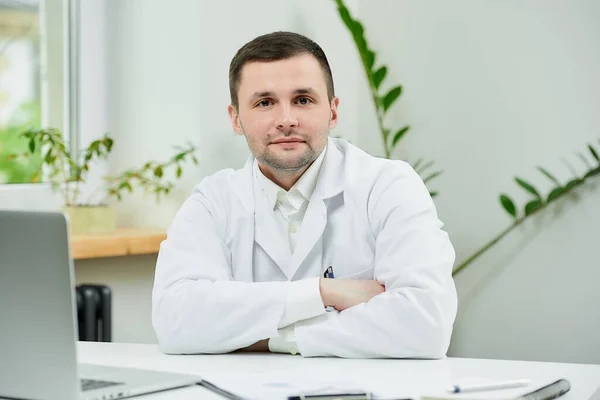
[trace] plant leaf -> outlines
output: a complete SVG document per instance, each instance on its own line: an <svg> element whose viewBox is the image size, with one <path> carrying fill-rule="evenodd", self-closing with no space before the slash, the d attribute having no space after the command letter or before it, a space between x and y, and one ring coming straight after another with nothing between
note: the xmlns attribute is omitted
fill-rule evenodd
<svg viewBox="0 0 600 400"><path fill-rule="evenodd" d="M377 90L384 79L387 73L387 68L386 66L382 66L373 73L373 84Z"/></svg>
<svg viewBox="0 0 600 400"><path fill-rule="evenodd" d="M358 37L363 39L364 42L364 28L362 24L358 20L354 19L353 20L353 33L355 33ZM365 48L366 50L366 46L365 44Z"/></svg>
<svg viewBox="0 0 600 400"><path fill-rule="evenodd" d="M517 210L515 205L511 198L504 194L501 194L500 199L500 201L503 207L513 218L517 218Z"/></svg>
<svg viewBox="0 0 600 400"><path fill-rule="evenodd" d="M566 192L566 190L565 189L561 187L556 187L558 188L553 189L548 196L547 201L548 202L550 202L561 196L562 194Z"/></svg>
<svg viewBox="0 0 600 400"><path fill-rule="evenodd" d="M183 172L181 166L178 166L176 173L177 178L180 178L181 177Z"/></svg>
<svg viewBox="0 0 600 400"><path fill-rule="evenodd" d="M397 143L409 129L409 126L406 126L404 127L395 133L395 134L392 141L392 145L393 149L395 147Z"/></svg>
<svg viewBox="0 0 600 400"><path fill-rule="evenodd" d="M434 161L430 161L426 163L416 171L420 174L424 173L423 172L434 164Z"/></svg>
<svg viewBox="0 0 600 400"><path fill-rule="evenodd" d="M522 179L518 177L514 178L518 184L527 191L532 194L539 200L541 200L541 197L538 191L530 184Z"/></svg>
<svg viewBox="0 0 600 400"><path fill-rule="evenodd" d="M593 168L592 167L589 162L581 152L578 152L577 154L578 156L586 166L589 169Z"/></svg>
<svg viewBox="0 0 600 400"><path fill-rule="evenodd" d="M440 192L434 191L429 193L431 194L430 195L432 198L437 196L439 193Z"/></svg>
<svg viewBox="0 0 600 400"><path fill-rule="evenodd" d="M567 160L563 158L562 160L566 167L568 168L572 175L577 175L577 171L575 169Z"/></svg>
<svg viewBox="0 0 600 400"><path fill-rule="evenodd" d="M384 139L387 143L387 138L389 137L390 129L384 129L383 131Z"/></svg>
<svg viewBox="0 0 600 400"><path fill-rule="evenodd" d="M424 161L423 158L421 158L417 160L413 166L413 169L416 170L418 169L420 164Z"/></svg>
<svg viewBox="0 0 600 400"><path fill-rule="evenodd" d="M596 168L589 171L583 176L583 179L586 179L599 173L600 173L600 167L598 168Z"/></svg>
<svg viewBox="0 0 600 400"><path fill-rule="evenodd" d="M542 201L538 199L539 200L535 200L528 202L525 206L525 215L528 216L530 215L539 209L542 205Z"/></svg>
<svg viewBox="0 0 600 400"><path fill-rule="evenodd" d="M35 143L35 139L33 138L31 138L29 142L29 149L32 154L33 152L34 154L36 145Z"/></svg>
<svg viewBox="0 0 600 400"><path fill-rule="evenodd" d="M365 62L367 67L369 71L372 69L375 62L375 52L371 51L373 50L367 50L365 53Z"/></svg>
<svg viewBox="0 0 600 400"><path fill-rule="evenodd" d="M354 26L354 21L348 10L345 6L341 0L336 0L336 2L338 6L339 13L341 18L349 30L353 33L354 33L353 24Z"/></svg>
<svg viewBox="0 0 600 400"><path fill-rule="evenodd" d="M544 174L547 177L559 186L563 186L562 185L559 180L542 167L538 167L538 170Z"/></svg>
<svg viewBox="0 0 600 400"><path fill-rule="evenodd" d="M424 179L424 183L426 183L431 180L442 174L442 171L436 171Z"/></svg>
<svg viewBox="0 0 600 400"><path fill-rule="evenodd" d="M566 190L570 190L582 183L584 181L580 178L575 178L566 184L565 188Z"/></svg>
<svg viewBox="0 0 600 400"><path fill-rule="evenodd" d="M402 86L397 86L392 89L383 97L382 104L385 113L389 108L396 100L401 94L402 90Z"/></svg>
<svg viewBox="0 0 600 400"><path fill-rule="evenodd" d="M588 147L592 155L599 164L600 162L600 157L595 149L592 145L588 145Z"/></svg>
<svg viewBox="0 0 600 400"><path fill-rule="evenodd" d="M163 176L163 172L162 167L159 166L154 169L154 175L159 178L161 178Z"/></svg>
<svg viewBox="0 0 600 400"><path fill-rule="evenodd" d="M195 165L198 165L198 159L194 156L193 155L192 160Z"/></svg>

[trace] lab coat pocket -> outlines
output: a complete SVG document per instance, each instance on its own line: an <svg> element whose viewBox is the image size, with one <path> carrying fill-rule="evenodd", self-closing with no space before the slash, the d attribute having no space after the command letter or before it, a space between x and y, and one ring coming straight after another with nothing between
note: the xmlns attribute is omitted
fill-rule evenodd
<svg viewBox="0 0 600 400"><path fill-rule="evenodd" d="M373 280L374 278L374 266L371 266L361 271L353 273L349 273L348 275L343 275L337 276L335 277L339 279L360 280Z"/></svg>

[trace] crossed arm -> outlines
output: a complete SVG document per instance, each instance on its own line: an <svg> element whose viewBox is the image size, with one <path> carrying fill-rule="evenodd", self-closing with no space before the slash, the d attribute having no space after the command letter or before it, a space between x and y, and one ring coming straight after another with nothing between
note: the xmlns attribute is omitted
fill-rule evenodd
<svg viewBox="0 0 600 400"><path fill-rule="evenodd" d="M343 311L358 304L365 303L385 291L385 287L375 280L361 280L357 281L349 280L335 280L323 278L319 280L319 290L324 307L332 307L339 311ZM240 351L257 352L269 352L269 339L264 339L245 348L240 349Z"/></svg>
<svg viewBox="0 0 600 400"><path fill-rule="evenodd" d="M439 358L444 356L448 348L457 306L456 294L451 275L454 258L454 251L446 233L442 229L429 194L418 175L404 173L379 182L373 189L368 211L373 231L377 233L374 271L375 281L356 281L332 279L318 279L290 282L261 282L257 283L233 281L228 266L228 250L222 239L216 219L219 211L200 186L181 208L160 250L153 293L153 323L161 348L168 353L223 353L244 349L250 351L268 351L268 338L277 337L279 329L294 323L298 349L303 356L333 356L355 358ZM303 302L314 302L319 295L322 302L309 313L298 312ZM339 312L323 312L326 306L335 307Z"/></svg>

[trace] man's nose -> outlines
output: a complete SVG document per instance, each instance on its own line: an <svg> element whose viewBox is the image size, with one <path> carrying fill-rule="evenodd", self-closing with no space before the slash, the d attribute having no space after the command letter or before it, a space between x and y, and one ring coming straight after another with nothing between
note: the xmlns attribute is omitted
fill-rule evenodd
<svg viewBox="0 0 600 400"><path fill-rule="evenodd" d="M286 134L294 130L298 125L298 121L296 116L293 111L292 107L288 106L281 106L278 113L276 123L276 128Z"/></svg>

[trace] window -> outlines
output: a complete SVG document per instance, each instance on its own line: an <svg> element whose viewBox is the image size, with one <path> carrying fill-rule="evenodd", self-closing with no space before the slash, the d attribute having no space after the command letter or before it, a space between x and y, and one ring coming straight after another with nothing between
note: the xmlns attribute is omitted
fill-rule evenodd
<svg viewBox="0 0 600 400"><path fill-rule="evenodd" d="M39 182L40 158L39 154L27 160L14 161L9 158L12 153L27 151L27 143L18 136L30 127L37 128L41 127L41 95L40 40L39 6L36 1L0 0L0 184Z"/></svg>
<svg viewBox="0 0 600 400"><path fill-rule="evenodd" d="M21 153L27 150L28 142L19 137L21 133L32 128L51 127L62 130L68 140L69 111L68 102L69 64L68 41L70 29L65 29L68 25L71 0L0 0L0 185L5 187L9 184L27 184L43 182L43 175L41 167L41 154L37 154L28 159L11 159L12 154Z"/></svg>

